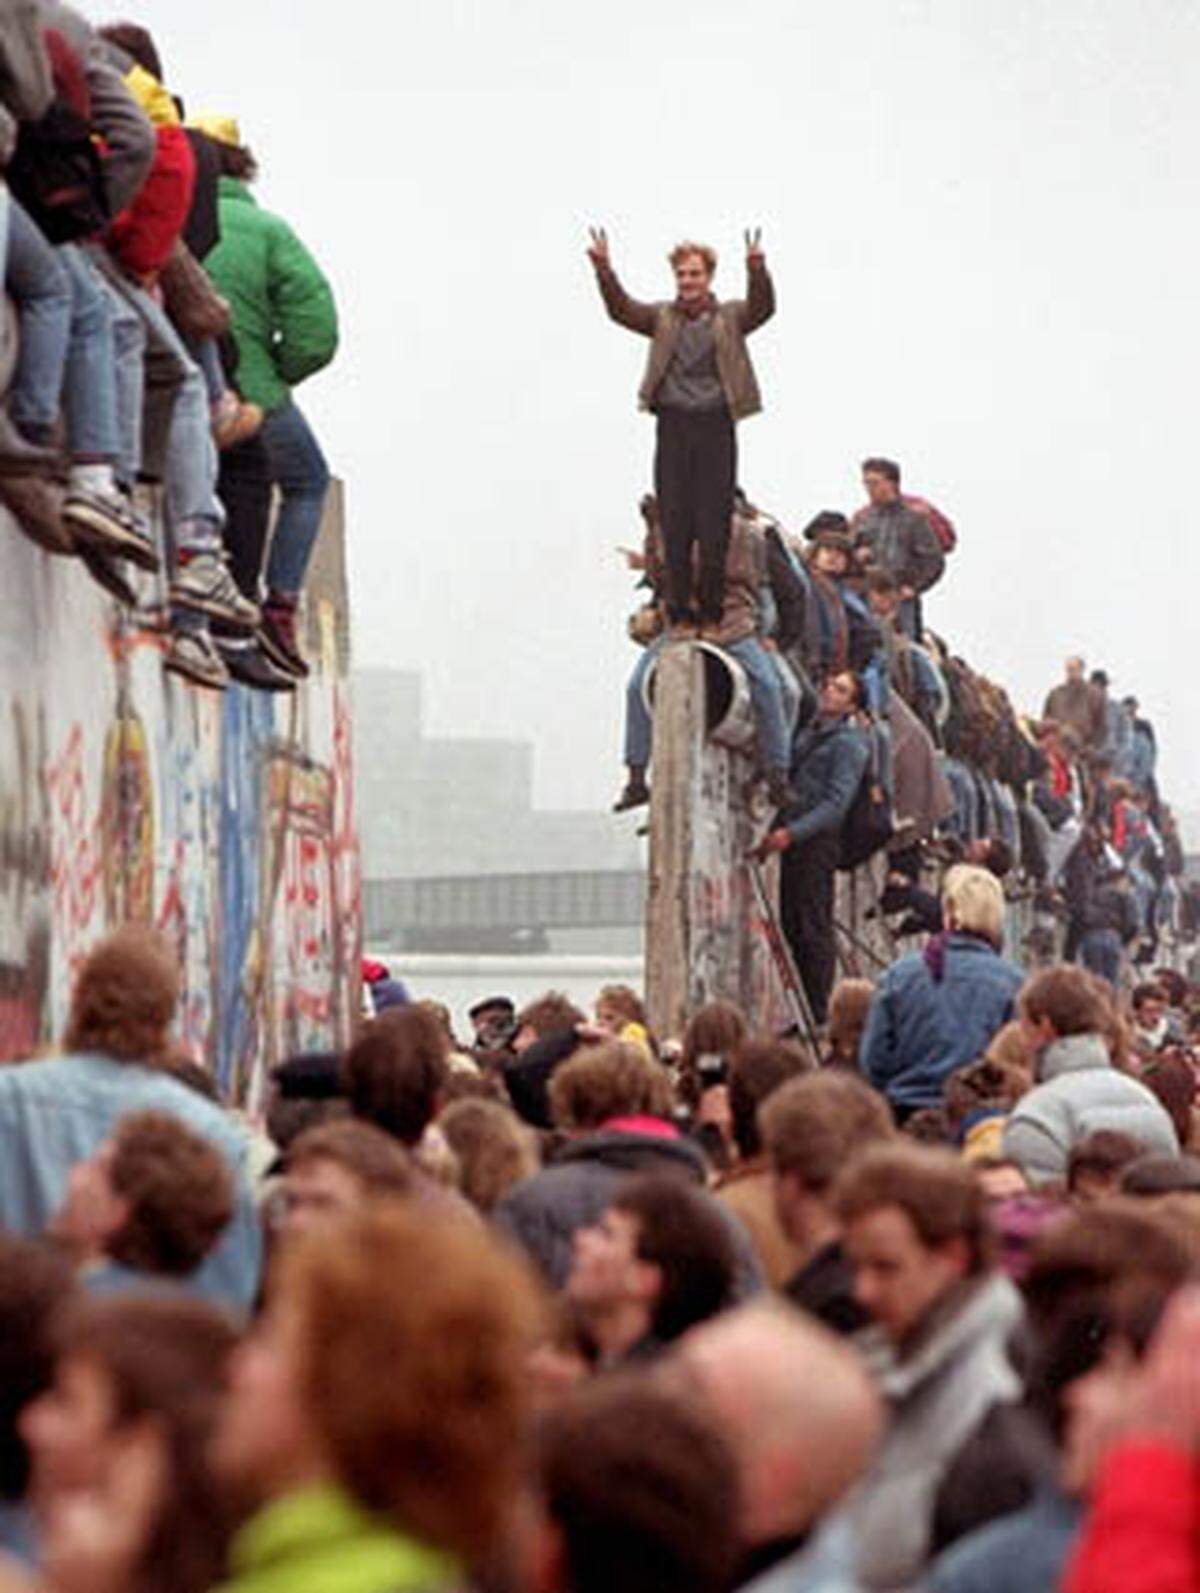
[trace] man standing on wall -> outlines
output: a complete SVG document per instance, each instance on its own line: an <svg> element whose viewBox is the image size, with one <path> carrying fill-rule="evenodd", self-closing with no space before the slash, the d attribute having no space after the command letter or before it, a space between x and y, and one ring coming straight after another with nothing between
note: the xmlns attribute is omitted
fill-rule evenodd
<svg viewBox="0 0 1200 1593"><path fill-rule="evenodd" d="M945 554L928 515L906 501L901 492L901 470L895 461L873 456L862 463L862 479L870 503L856 515L852 527L860 561L868 570L882 571L898 585L902 601L899 619L900 629L913 640L919 640L922 630L920 597L944 575Z"/></svg>
<svg viewBox="0 0 1200 1593"><path fill-rule="evenodd" d="M718 302L710 289L718 258L710 245L682 241L669 255L677 287L675 300L651 304L632 300L624 291L611 264L607 237L603 229L592 229L589 253L608 315L619 324L652 340L638 403L657 416L655 487L660 509L666 556L667 619L675 636L695 635L697 623L717 624L721 614L725 565L737 472L735 423L761 409L761 400L745 339L775 312L774 291L757 230L746 235L748 287L745 300ZM693 547L698 548L698 581L693 592Z"/></svg>

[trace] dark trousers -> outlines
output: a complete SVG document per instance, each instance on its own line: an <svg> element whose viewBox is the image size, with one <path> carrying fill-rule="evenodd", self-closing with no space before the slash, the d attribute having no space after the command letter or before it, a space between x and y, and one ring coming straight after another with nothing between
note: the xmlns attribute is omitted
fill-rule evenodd
<svg viewBox="0 0 1200 1593"><path fill-rule="evenodd" d="M836 830L792 846L781 855L781 921L817 1024L825 1023L836 966L833 911L835 878L839 851L839 837Z"/></svg>
<svg viewBox="0 0 1200 1593"><path fill-rule="evenodd" d="M720 620L737 468L735 426L727 411L696 413L668 410L659 413L654 472L665 555L667 612L671 620L690 618L698 607L701 620ZM698 601L693 601L693 545L699 547Z"/></svg>
<svg viewBox="0 0 1200 1593"><path fill-rule="evenodd" d="M265 551L270 528L272 485L266 449L261 438L255 437L221 453L217 491L227 516L224 537L231 573L242 594L252 601L258 601Z"/></svg>

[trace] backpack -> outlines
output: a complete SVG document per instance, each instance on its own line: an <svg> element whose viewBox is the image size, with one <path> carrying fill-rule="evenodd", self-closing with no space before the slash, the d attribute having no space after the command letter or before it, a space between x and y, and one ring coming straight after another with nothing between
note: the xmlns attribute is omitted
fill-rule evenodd
<svg viewBox="0 0 1200 1593"><path fill-rule="evenodd" d="M950 553L956 548L958 539L956 529L948 517L927 499L914 495L903 494L902 500L906 506L925 515L933 529L944 553Z"/></svg>
<svg viewBox="0 0 1200 1593"><path fill-rule="evenodd" d="M78 57L58 29L46 29L43 36L52 71L54 96L46 113L36 120L21 122L14 154L5 174L10 189L50 243L60 244L100 234L109 226L109 208L100 155L92 136L90 94Z"/></svg>
<svg viewBox="0 0 1200 1593"><path fill-rule="evenodd" d="M840 832L838 869L845 872L854 870L869 860L891 840L894 829L891 800L883 781L882 729L872 724L869 730L870 756L858 789L847 812Z"/></svg>

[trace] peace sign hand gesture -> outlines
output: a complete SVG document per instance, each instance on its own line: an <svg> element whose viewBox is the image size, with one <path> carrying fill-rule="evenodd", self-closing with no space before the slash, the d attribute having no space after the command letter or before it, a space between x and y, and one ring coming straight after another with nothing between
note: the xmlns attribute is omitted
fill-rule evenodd
<svg viewBox="0 0 1200 1593"><path fill-rule="evenodd" d="M761 241L761 227L745 230L744 236L745 240L747 265L752 268L763 265L765 261L765 253Z"/></svg>
<svg viewBox="0 0 1200 1593"><path fill-rule="evenodd" d="M610 263L609 246L605 229L596 227L589 228L590 243L587 252L594 266L605 266Z"/></svg>

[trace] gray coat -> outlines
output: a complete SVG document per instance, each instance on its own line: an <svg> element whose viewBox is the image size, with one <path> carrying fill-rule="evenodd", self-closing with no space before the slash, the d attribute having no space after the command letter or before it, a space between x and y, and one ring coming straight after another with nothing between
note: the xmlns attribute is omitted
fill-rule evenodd
<svg viewBox="0 0 1200 1593"><path fill-rule="evenodd" d="M60 31L81 62L91 97L91 126L105 141L103 168L110 213L114 218L132 202L145 182L154 160L157 146L153 127L124 83L119 69L112 62L104 42L80 13L57 0L39 0L43 26Z"/></svg>
<svg viewBox="0 0 1200 1593"><path fill-rule="evenodd" d="M1019 1398L1020 1384L1006 1353L1006 1345L1023 1313L1018 1293L1006 1277L996 1274L969 1282L936 1309L922 1339L901 1359L874 1330L859 1336L859 1345L881 1365L879 1379L892 1419L873 1467L832 1523L846 1516L858 1548L856 1574L865 1590L900 1590L918 1588L931 1550L931 1523L938 1488L957 1455L992 1406Z"/></svg>
<svg viewBox="0 0 1200 1593"><path fill-rule="evenodd" d="M49 64L43 44L37 0L0 0L0 166L7 166L15 146L18 120L35 120L44 115L52 99L53 87Z"/></svg>
<svg viewBox="0 0 1200 1593"><path fill-rule="evenodd" d="M1080 1141L1100 1129L1121 1132L1140 1142L1147 1151L1175 1156L1180 1149L1172 1121L1154 1094L1143 1084L1112 1067L1106 1042L1096 1033L1065 1037L1045 1048L1040 1065L1041 1082L1021 1099L1008 1120L1003 1138L1004 1155L1019 1164L1032 1186L1065 1179L1070 1151Z"/></svg>

